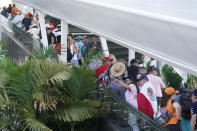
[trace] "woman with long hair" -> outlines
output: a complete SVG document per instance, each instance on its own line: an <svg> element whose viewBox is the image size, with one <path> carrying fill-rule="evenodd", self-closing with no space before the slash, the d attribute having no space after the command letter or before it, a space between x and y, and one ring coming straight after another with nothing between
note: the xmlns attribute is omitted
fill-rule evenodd
<svg viewBox="0 0 197 131"><path fill-rule="evenodd" d="M164 125L163 123L163 127L164 127L171 131L179 131L181 130L180 123L181 109L179 103L175 102L175 89L171 87L165 89L165 93L163 95L161 99L160 107L158 108L166 108L167 111L172 114L172 116Z"/></svg>

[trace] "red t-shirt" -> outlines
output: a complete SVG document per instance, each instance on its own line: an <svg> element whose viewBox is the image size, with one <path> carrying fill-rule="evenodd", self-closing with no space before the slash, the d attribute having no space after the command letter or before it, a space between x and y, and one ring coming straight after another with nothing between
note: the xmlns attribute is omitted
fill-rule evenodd
<svg viewBox="0 0 197 131"><path fill-rule="evenodd" d="M100 66L97 70L96 68L96 76L98 77L106 71L110 66L108 65L102 65L104 66ZM101 84L103 84L103 80L101 80Z"/></svg>

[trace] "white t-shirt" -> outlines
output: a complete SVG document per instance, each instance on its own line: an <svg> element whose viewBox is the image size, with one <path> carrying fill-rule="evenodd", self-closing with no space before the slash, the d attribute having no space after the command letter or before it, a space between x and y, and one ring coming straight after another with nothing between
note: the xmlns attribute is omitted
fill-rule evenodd
<svg viewBox="0 0 197 131"><path fill-rule="evenodd" d="M72 59L77 60L78 60L78 54L76 53L74 53L73 46L72 44L70 47L71 54L74 54ZM76 44L75 46L78 48L78 46Z"/></svg>
<svg viewBox="0 0 197 131"><path fill-rule="evenodd" d="M32 34L33 38L38 39L39 39L39 29L37 28L33 28L27 31L31 34Z"/></svg>
<svg viewBox="0 0 197 131"><path fill-rule="evenodd" d="M141 93L148 99L151 104L154 111L154 113L157 109L157 105L156 92L152 84L148 81L148 82L145 83L140 89L140 93Z"/></svg>

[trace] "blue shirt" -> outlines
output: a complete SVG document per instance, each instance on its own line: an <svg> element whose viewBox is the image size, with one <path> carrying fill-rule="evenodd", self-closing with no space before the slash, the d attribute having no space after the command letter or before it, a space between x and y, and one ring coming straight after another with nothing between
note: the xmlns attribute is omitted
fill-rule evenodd
<svg viewBox="0 0 197 131"><path fill-rule="evenodd" d="M197 102L196 102L192 104L191 107L191 114L194 115L192 114L197 114Z"/></svg>
<svg viewBox="0 0 197 131"><path fill-rule="evenodd" d="M82 56L81 51L82 46L83 48L83 42L81 41L77 42L76 43L76 44L79 48L78 54L78 58L79 60Z"/></svg>
<svg viewBox="0 0 197 131"><path fill-rule="evenodd" d="M5 10L2 10L1 14L5 17L7 18L8 14L7 10L3 9Z"/></svg>
<svg viewBox="0 0 197 131"><path fill-rule="evenodd" d="M180 95L176 95L175 97L175 101L179 103L180 97Z"/></svg>
<svg viewBox="0 0 197 131"><path fill-rule="evenodd" d="M25 25L25 29L26 31L29 30L29 26L31 25L31 21L33 21L29 18L25 18L21 21L23 22L21 23Z"/></svg>

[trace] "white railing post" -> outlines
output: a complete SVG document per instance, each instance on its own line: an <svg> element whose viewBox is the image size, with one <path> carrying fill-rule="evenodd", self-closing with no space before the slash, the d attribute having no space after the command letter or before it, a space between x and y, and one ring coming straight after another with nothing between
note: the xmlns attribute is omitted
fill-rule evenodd
<svg viewBox="0 0 197 131"><path fill-rule="evenodd" d="M132 49L127 49L129 50L128 57L128 64L130 67L130 61L131 59L135 59L135 51Z"/></svg>
<svg viewBox="0 0 197 131"><path fill-rule="evenodd" d="M40 27L42 38L42 43L44 47L48 47L48 42L46 30L45 21L45 15L41 12L39 10L38 14L39 14L40 23Z"/></svg>
<svg viewBox="0 0 197 131"><path fill-rule="evenodd" d="M64 20L61 20L61 55L60 59L61 61L66 63L67 61L67 36L69 32L68 25Z"/></svg>
<svg viewBox="0 0 197 131"><path fill-rule="evenodd" d="M100 38L101 45L103 52L104 56L107 57L109 56L109 52L107 42L105 38L101 37Z"/></svg>

